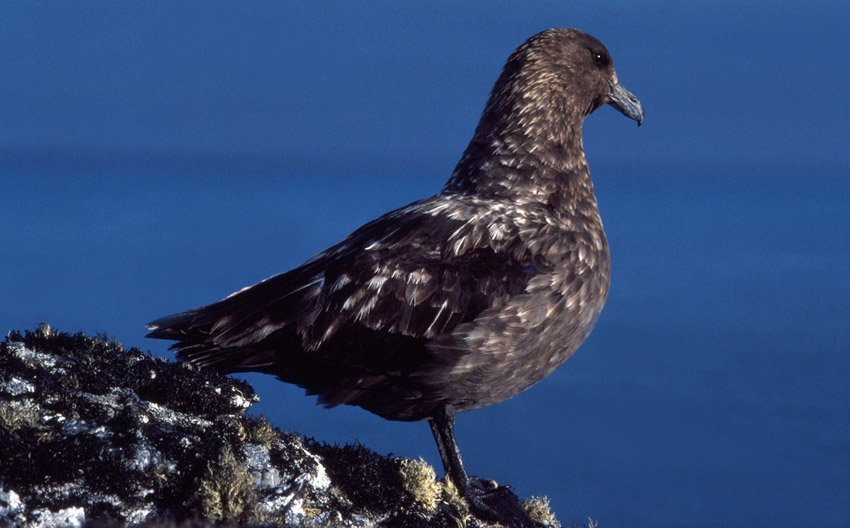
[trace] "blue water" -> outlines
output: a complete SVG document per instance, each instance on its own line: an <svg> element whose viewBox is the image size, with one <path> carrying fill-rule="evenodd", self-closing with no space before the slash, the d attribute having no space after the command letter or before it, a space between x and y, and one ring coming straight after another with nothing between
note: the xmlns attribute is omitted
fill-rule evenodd
<svg viewBox="0 0 850 528"><path fill-rule="evenodd" d="M519 495L546 495L565 524L597 519L602 527L850 527L850 154L850 106L843 100L850 81L850 3L709 3L541 2L369 3L228 2L188 0L178 3L4 3L0 8L0 330L31 328L41 319L64 331L106 332L127 344L168 356L165 343L143 338L145 321L212 300L297 265L370 219L439 190L468 142L489 90L510 50L546 26L582 27L606 43L622 81L647 107L641 129L607 106L586 120L584 140L612 250L613 282L607 306L587 344L555 374L511 401L460 416L457 435L470 472L514 486ZM440 462L427 425L387 422L355 408L322 410L298 390L262 376L249 376L263 399L255 408L279 426L332 442L361 442L381 452Z"/></svg>
<svg viewBox="0 0 850 528"><path fill-rule="evenodd" d="M609 302L590 340L553 376L511 401L460 416L457 434L470 471L514 486L520 495L546 494L563 522L581 522L589 516L608 526L759 526L798 525L845 526L850 518L850 324L850 203L846 167L816 167L802 180L796 167L628 167L600 164L593 167L599 200L612 249L614 276ZM36 170L23 159L6 172L10 185L3 197L2 262L0 319L6 328L28 328L40 317L62 330L104 331L131 345L166 354L164 344L143 339L141 324L159 315L214 300L238 288L295 265L384 209L401 204L399 194L421 197L440 183L431 173L398 185L372 173L352 173L346 178L288 167L193 167L191 161L136 162L138 169L92 160L70 169L47 165ZM379 451L424 458L440 467L427 425L386 422L356 408L322 410L296 389L258 375L249 377L263 399L255 408L279 426L332 442L359 441Z"/></svg>

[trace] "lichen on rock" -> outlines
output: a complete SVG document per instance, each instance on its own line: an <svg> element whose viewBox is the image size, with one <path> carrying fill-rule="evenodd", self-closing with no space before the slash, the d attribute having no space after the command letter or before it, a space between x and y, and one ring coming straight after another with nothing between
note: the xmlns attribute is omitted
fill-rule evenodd
<svg viewBox="0 0 850 528"><path fill-rule="evenodd" d="M102 336L59 333L45 326L32 332L11 332L0 345L0 483L0 525L39 528L101 528L132 525L154 527L246 526L433 527L481 527L487 524L458 510L460 506L452 502L428 463L379 455L358 444L337 447L276 429L264 418L244 414L258 398L247 383L155 357Z"/></svg>

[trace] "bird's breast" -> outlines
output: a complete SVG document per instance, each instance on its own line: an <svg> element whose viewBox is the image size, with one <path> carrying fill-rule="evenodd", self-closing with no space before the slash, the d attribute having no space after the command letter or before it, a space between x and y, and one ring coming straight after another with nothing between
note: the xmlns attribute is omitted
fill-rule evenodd
<svg viewBox="0 0 850 528"><path fill-rule="evenodd" d="M471 322L456 327L452 334L436 340L432 349L440 353L457 353L456 361L440 374L439 385L443 391L458 391L452 398L458 411L473 409L493 404L518 394L546 377L574 353L589 335L604 306L610 281L610 265L607 241L601 228L567 229L550 222L546 227L538 225L536 234L521 241L521 251L529 261L524 269L530 274L524 290L482 313Z"/></svg>

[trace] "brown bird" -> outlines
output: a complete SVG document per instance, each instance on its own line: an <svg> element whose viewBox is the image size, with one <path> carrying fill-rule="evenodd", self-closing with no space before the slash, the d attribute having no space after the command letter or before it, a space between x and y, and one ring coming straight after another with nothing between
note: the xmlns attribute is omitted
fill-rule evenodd
<svg viewBox="0 0 850 528"><path fill-rule="evenodd" d="M219 302L150 322L148 337L177 340L173 347L181 360L227 373L254 371L267 373L304 388L326 405L354 404L390 420L429 420L447 474L480 517L517 526L532 525L506 488L495 488L467 475L454 436L455 414L507 400L543 379L574 353L591 332L607 297L610 274L609 252L582 143L582 120L605 103L641 124L645 113L639 100L619 83L608 50L596 39L577 29L557 28L534 35L513 52L495 84L472 139L445 187L436 195L391 212L357 229L349 237L294 269L232 294Z"/></svg>

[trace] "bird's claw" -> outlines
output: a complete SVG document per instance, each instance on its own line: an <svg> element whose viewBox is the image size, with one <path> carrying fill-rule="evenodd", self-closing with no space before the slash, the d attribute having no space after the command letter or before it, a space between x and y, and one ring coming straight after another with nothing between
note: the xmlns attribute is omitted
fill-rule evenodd
<svg viewBox="0 0 850 528"><path fill-rule="evenodd" d="M485 520L505 525L511 528L541 528L538 524L532 521L520 503L518 497L511 491L509 486L500 486L493 480L484 480L470 475L467 480L466 484L461 491L472 513Z"/></svg>

